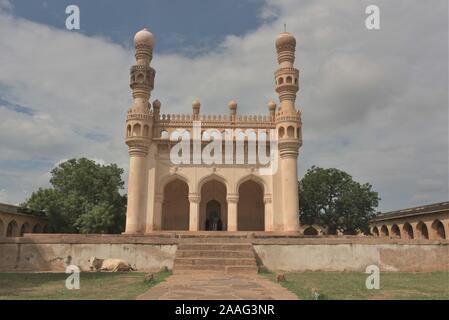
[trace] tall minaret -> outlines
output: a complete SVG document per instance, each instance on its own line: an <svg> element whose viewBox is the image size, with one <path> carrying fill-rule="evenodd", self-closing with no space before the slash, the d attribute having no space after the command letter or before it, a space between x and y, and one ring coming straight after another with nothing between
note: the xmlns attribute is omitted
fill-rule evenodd
<svg viewBox="0 0 449 320"><path fill-rule="evenodd" d="M296 40L293 35L287 32L283 32L277 37L276 42L277 59L279 64L279 68L275 73L276 91L279 95L280 105L275 116L276 129L278 133L279 161L280 176L282 189L282 205L283 225L282 229L285 231L299 231L299 208L297 186L298 181L297 164L299 149L302 144L301 123L300 113L295 107L296 94L299 88L298 83L299 75L299 71L294 67Z"/></svg>
<svg viewBox="0 0 449 320"><path fill-rule="evenodd" d="M148 165L147 157L152 138L153 128L153 113L150 109L151 106L148 100L154 87L155 70L150 65L154 44L154 38L151 32L145 28L137 33L134 38L136 64L131 67L130 74L130 86L132 90L133 103L128 112L126 122L126 136L125 141L129 148L130 161L128 187L128 199L126 219L126 228L125 233L130 234L141 233L145 231L146 202L147 201Z"/></svg>

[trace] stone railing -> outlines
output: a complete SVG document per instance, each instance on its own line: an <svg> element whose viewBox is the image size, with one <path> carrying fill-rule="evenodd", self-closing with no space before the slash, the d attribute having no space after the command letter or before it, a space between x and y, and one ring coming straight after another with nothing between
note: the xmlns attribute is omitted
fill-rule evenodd
<svg viewBox="0 0 449 320"><path fill-rule="evenodd" d="M206 115L200 114L197 119L202 122L202 126L207 127L215 127L219 128L234 127L243 127L266 128L270 128L274 127L273 119L267 115L239 115L232 117L229 115ZM156 125L161 128L168 127L191 127L194 120L194 115L178 114L161 114L157 120L156 118Z"/></svg>

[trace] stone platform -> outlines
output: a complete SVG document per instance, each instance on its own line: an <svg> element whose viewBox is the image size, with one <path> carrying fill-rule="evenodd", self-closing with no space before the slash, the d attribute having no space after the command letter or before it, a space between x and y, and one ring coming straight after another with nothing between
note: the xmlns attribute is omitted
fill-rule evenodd
<svg viewBox="0 0 449 320"><path fill-rule="evenodd" d="M173 269L175 273L180 272L204 270L229 271L241 269L250 272L257 272L256 266L264 266L270 270L295 271L364 271L367 265L375 264L383 271L449 271L449 240L413 240L395 239L361 236L305 236L297 233L277 232L201 232L166 231L140 235L117 235L41 234L27 234L23 237L0 238L0 272L35 271L65 271L66 264L75 264L83 270L89 270L88 259L93 256L100 258L119 258L125 260L141 271L156 271L163 267Z"/></svg>

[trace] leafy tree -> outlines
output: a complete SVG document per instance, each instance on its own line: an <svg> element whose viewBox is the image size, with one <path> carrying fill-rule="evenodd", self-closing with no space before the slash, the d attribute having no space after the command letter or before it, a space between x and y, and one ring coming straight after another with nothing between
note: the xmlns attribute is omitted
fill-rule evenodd
<svg viewBox="0 0 449 320"><path fill-rule="evenodd" d="M355 234L360 231L365 232L369 232L369 222L375 215L375 209L378 205L379 198L378 193L371 190L372 186L369 183L361 184L353 180L351 176L345 172L334 168L326 169L313 166L307 172L299 184L300 214L301 223L310 225L317 224L327 229L328 234L336 234L338 230L346 234Z"/></svg>
<svg viewBox="0 0 449 320"><path fill-rule="evenodd" d="M51 171L51 177L50 182L53 188L40 188L30 196L21 206L35 211L43 211L45 216L49 219L49 226L54 232L69 233L119 233L124 229L126 205L126 196L121 195L120 191L124 186L121 176L124 171L115 164L105 165L100 165L91 160L84 158L67 160Z"/></svg>

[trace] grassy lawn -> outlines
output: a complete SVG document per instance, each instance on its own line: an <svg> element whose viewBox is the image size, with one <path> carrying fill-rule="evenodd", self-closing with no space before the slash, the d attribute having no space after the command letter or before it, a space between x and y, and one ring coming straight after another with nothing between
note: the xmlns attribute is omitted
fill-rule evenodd
<svg viewBox="0 0 449 320"><path fill-rule="evenodd" d="M9 299L49 299L53 300L62 299L98 299L102 300L111 299L117 300L122 299L134 299L141 294L170 275L170 272L160 272L154 274L155 278L152 282L144 282L144 277L145 273L132 272L130 273L80 273L80 290L68 290L65 286L65 280L70 275L63 273L0 273L0 300Z"/></svg>
<svg viewBox="0 0 449 320"><path fill-rule="evenodd" d="M286 281L279 283L297 295L301 299L313 299L312 291L317 290L320 299L383 299L387 300L392 299L396 300L403 299L449 299L449 272L443 272L415 273L407 272L380 272L380 290L373 289L371 290L366 289L365 282L368 274L355 272L302 272L300 273L285 273ZM275 282L276 274L269 272L262 274Z"/></svg>

